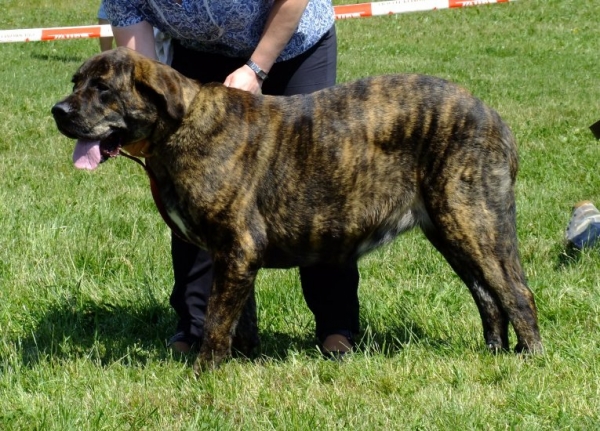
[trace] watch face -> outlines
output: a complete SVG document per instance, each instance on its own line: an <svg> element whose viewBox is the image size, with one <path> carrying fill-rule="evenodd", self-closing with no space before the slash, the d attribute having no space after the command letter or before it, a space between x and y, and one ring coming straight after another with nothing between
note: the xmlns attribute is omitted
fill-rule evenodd
<svg viewBox="0 0 600 431"><path fill-rule="evenodd" d="M251 60L248 60L246 64L255 72L260 79L265 80L268 76L258 65Z"/></svg>

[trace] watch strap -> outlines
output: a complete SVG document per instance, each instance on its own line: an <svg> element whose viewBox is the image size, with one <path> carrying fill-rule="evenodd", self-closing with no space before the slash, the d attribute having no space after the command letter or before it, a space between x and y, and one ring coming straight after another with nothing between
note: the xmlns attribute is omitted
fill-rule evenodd
<svg viewBox="0 0 600 431"><path fill-rule="evenodd" d="M264 71L254 62L250 59L246 62L246 64L260 79L264 81L268 78L268 74Z"/></svg>

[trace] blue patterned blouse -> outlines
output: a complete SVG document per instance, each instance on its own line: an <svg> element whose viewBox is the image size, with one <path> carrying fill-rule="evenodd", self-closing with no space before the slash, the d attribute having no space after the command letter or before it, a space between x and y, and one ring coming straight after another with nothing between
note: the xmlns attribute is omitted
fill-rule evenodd
<svg viewBox="0 0 600 431"><path fill-rule="evenodd" d="M113 26L118 27L131 25L145 21L181 42L184 46L201 51L218 53L228 56L245 58L251 55L258 43L269 13L273 5L273 0L182 0L180 5L174 0L104 0L104 6L109 20ZM290 41L277 60L282 61L295 57L312 47L334 24L334 13L331 0L310 0L297 29Z"/></svg>

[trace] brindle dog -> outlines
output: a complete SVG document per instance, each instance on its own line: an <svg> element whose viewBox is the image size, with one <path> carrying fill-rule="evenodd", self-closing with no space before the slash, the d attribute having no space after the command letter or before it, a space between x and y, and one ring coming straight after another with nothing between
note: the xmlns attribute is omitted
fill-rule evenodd
<svg viewBox="0 0 600 431"><path fill-rule="evenodd" d="M261 96L216 84L202 85L179 74L171 68L121 47L91 58L74 74L74 92L51 109L60 132L78 141L74 155L77 167L91 169L122 150L144 158L149 170L154 174L165 209L186 239L210 251L214 262L214 284L207 311L204 338L195 369L218 365L230 352L232 335L247 300L253 295L254 281L259 268L307 266L319 263L336 264L356 259L375 248L393 240L400 233L418 225L469 288L482 318L485 342L491 351L509 350L508 326L511 322L517 337L516 351L542 351L535 303L521 266L517 246L514 187L518 164L516 145L512 134L499 115L465 90L442 79L414 74L371 77L307 95L287 97Z"/></svg>

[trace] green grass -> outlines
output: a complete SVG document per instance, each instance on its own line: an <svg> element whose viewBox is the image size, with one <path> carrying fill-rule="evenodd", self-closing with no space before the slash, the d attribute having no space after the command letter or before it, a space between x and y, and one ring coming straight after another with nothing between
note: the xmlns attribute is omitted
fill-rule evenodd
<svg viewBox="0 0 600 431"><path fill-rule="evenodd" d="M372 429L596 429L600 427L600 257L595 249L572 255L565 253L563 237L571 206L583 198L600 203L598 164L600 149L587 127L600 118L598 10L594 0L521 0L507 4L339 21L339 81L392 72L417 72L437 75L460 83L500 112L518 137L521 165L517 186L518 228L523 263L538 304L541 329L547 352L543 356L524 358L510 354L493 356L485 351L478 314L467 290L419 232L412 232L361 261L361 322L365 333L357 352L341 365L321 360L314 345L312 318L303 301L296 271L261 271L257 287L262 351L258 360L235 359L195 380L189 361L172 355L164 346L176 323L168 302L172 282L168 232L153 205L144 174L138 166L123 159L108 163L92 174L75 170L71 162L72 143L56 131L49 107L69 92L71 75L85 59L98 51L98 40L0 44L0 318L0 430L155 429L274 429L281 430ZM94 24L97 1L3 1L2 29Z"/></svg>

